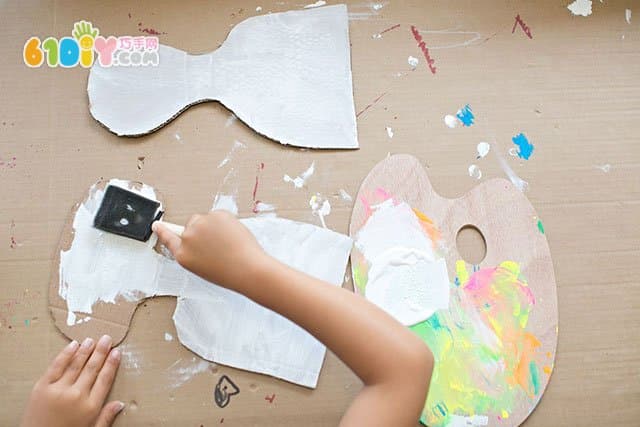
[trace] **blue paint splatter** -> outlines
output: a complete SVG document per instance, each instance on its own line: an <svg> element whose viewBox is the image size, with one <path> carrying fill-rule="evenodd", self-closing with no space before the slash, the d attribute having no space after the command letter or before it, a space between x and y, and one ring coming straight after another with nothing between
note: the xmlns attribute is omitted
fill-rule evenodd
<svg viewBox="0 0 640 427"><path fill-rule="evenodd" d="M517 153L519 157L528 160L533 153L534 147L523 133L520 133L512 138L513 143L518 146L518 151Z"/></svg>
<svg viewBox="0 0 640 427"><path fill-rule="evenodd" d="M457 112L456 117L462 122L464 126L468 127L472 125L474 122L475 117L472 112L471 108L469 104L467 104Z"/></svg>

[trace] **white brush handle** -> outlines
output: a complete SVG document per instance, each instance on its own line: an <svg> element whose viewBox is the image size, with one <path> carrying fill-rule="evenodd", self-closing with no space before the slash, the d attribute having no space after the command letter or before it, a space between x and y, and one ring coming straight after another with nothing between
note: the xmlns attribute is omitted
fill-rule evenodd
<svg viewBox="0 0 640 427"><path fill-rule="evenodd" d="M162 221L161 223L167 228L171 231L179 236L183 234L185 227L180 225L175 224L168 222Z"/></svg>

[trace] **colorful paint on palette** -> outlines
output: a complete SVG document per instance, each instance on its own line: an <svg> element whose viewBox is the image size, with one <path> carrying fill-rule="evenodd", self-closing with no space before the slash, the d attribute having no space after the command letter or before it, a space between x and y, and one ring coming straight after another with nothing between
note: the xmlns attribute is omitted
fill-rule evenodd
<svg viewBox="0 0 640 427"><path fill-rule="evenodd" d="M522 275L518 263L507 260L494 268L483 268L469 275L464 261L457 261L456 266L458 286L451 286L450 307L446 310L440 310L424 322L410 327L430 346L436 360L428 397L421 419L423 423L432 427L451 425L456 417L486 415L505 419L524 401L533 401L538 399L543 388L540 376L540 340L526 330L529 316L535 305L535 298Z"/></svg>
<svg viewBox="0 0 640 427"><path fill-rule="evenodd" d="M529 141L527 137L522 133L521 133L511 138L513 142L518 148L517 153L519 157L528 160L532 154L534 150L534 146Z"/></svg>

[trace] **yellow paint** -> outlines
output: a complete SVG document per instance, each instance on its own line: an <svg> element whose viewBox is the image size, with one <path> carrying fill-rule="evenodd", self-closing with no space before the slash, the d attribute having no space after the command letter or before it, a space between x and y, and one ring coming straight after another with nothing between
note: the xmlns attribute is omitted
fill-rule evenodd
<svg viewBox="0 0 640 427"><path fill-rule="evenodd" d="M547 375L550 375L552 371L552 367L550 366L545 366L544 365L543 370Z"/></svg>
<svg viewBox="0 0 640 427"><path fill-rule="evenodd" d="M414 213L418 218L420 222L421 226L425 232L431 239L433 248L436 249L437 245L436 244L441 238L441 234L439 230L431 219L423 213L418 210L413 208Z"/></svg>
<svg viewBox="0 0 640 427"><path fill-rule="evenodd" d="M507 411L503 409L501 412L501 417L504 419L508 419L509 417L509 413Z"/></svg>
<svg viewBox="0 0 640 427"><path fill-rule="evenodd" d="M460 284L462 284L466 283L469 279L469 275L464 260L457 260L456 263L456 274L458 278Z"/></svg>

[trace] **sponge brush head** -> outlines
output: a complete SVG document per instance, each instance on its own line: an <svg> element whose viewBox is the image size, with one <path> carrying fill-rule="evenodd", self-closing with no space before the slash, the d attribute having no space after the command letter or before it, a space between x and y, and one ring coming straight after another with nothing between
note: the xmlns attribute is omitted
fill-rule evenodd
<svg viewBox="0 0 640 427"><path fill-rule="evenodd" d="M109 185L106 190L101 204L94 219L94 226L99 229L119 235L135 239L141 241L147 241L150 237L152 233L151 224L161 217L163 213L160 209L160 203L155 200L149 199L138 194L120 187Z"/></svg>

